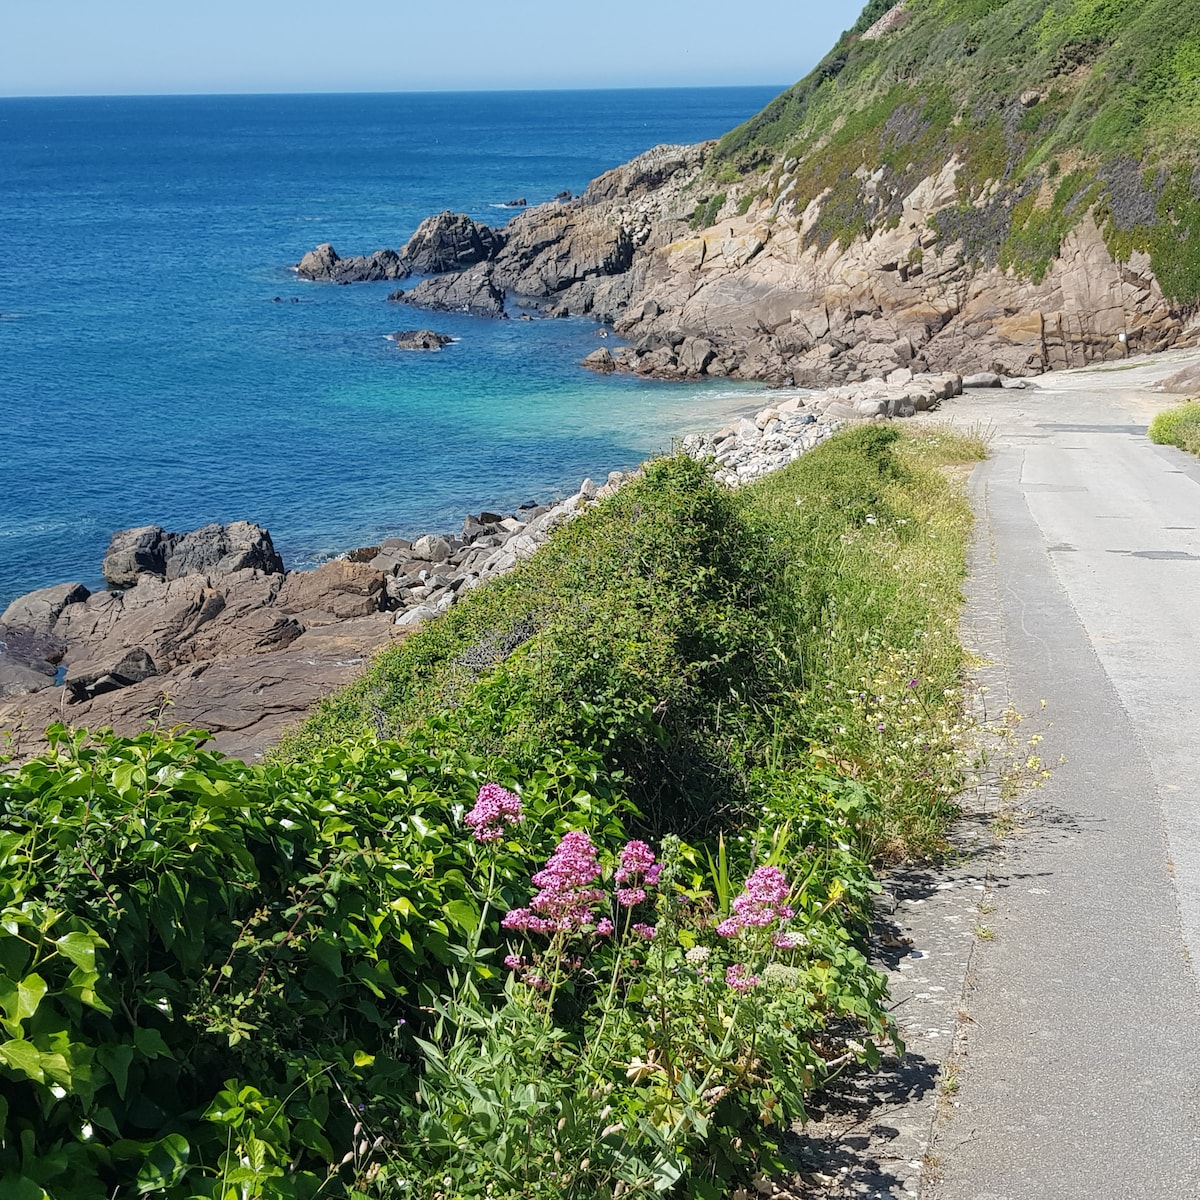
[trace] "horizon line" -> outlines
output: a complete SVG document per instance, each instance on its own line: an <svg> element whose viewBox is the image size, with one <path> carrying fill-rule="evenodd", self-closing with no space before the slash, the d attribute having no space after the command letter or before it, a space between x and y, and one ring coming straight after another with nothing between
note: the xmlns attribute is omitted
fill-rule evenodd
<svg viewBox="0 0 1200 1200"><path fill-rule="evenodd" d="M399 89L361 89L357 90L325 89L294 91L251 90L164 92L31 93L0 94L0 100L69 99L153 99L346 96L436 95L459 94L529 94L640 91L726 90L756 88L784 90L793 84L765 83L727 83L723 84L657 84L580 87L462 87Z"/></svg>

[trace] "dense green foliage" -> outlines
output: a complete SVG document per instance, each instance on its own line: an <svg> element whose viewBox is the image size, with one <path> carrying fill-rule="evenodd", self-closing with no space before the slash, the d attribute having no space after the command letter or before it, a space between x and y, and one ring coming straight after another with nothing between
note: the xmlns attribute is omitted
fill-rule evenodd
<svg viewBox="0 0 1200 1200"><path fill-rule="evenodd" d="M871 426L841 436L761 483L731 495L685 457L660 461L610 499L560 529L541 553L382 656L363 680L326 704L271 764L250 766L207 753L193 735L91 740L59 731L52 755L0 776L0 1192L17 1200L89 1200L136 1193L186 1200L305 1200L312 1196L507 1196L718 1195L779 1163L779 1143L815 1085L848 1061L874 1062L889 1038L881 979L861 954L874 855L935 849L957 780L953 746L961 652L952 634L969 516L939 467L979 456L978 444L944 433L898 440L894 430ZM598 858L589 918L549 937L501 929L500 916L527 903L534 873L568 831L586 831ZM663 875L631 909L613 895L623 844L632 832L656 835ZM493 841L476 841L462 818L486 780L519 793L524 818ZM769 923L722 934L753 873L769 864L786 882Z"/></svg>
<svg viewBox="0 0 1200 1200"><path fill-rule="evenodd" d="M418 748L364 742L285 767L253 767L201 750L193 737L147 735L131 740L61 739L54 755L0 778L0 1006L6 1014L0 1052L0 1192L7 1196L104 1197L130 1185L170 1197L225 1196L224 1184L289 1176L287 1196L311 1196L352 1139L356 1104L404 1085L412 1075L412 1048L400 1031L419 1022L420 1007L442 993L482 915L455 809L474 800L479 762L466 752L433 758ZM596 785L594 763L549 762L523 782L530 818L526 845L492 857L498 901L518 896L532 862L550 852L557 834L582 821L611 841L621 834L620 802Z"/></svg>
<svg viewBox="0 0 1200 1200"><path fill-rule="evenodd" d="M957 220L942 221L944 235L963 239L967 256L1041 276L1068 231L1093 208L1114 254L1125 259L1134 250L1145 250L1167 295L1189 306L1200 297L1200 182L1193 170L1200 141L1200 4L1195 0L910 0L899 28L866 42L857 36L882 12L875 3L813 72L720 142L715 169L747 172L769 166L798 182L791 196L797 212L828 189L813 237L821 244L848 241L898 218L900 199L956 155L961 206ZM869 190L854 173L864 168L884 173ZM1073 185L1065 195L1059 173L1066 173Z"/></svg>
<svg viewBox="0 0 1200 1200"><path fill-rule="evenodd" d="M1157 444L1173 445L1200 456L1200 403L1189 401L1157 414L1149 426L1149 438Z"/></svg>
<svg viewBox="0 0 1200 1200"><path fill-rule="evenodd" d="M691 833L745 811L750 783L741 751L743 727L773 699L779 681L770 589L778 573L778 551L733 496L711 483L705 468L682 456L651 463L643 477L592 512L557 532L550 544L508 576L465 598L440 621L381 656L359 682L324 705L283 752L291 757L344 736L371 730L407 737L414 729L437 745L471 744L484 757L498 755L522 768L535 767L549 746L572 745L603 753L654 830Z"/></svg>

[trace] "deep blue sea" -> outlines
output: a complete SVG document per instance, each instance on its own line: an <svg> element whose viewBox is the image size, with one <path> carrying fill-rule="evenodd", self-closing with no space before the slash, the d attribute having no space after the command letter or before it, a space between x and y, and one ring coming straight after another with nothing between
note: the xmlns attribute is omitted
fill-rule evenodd
<svg viewBox="0 0 1200 1200"><path fill-rule="evenodd" d="M566 188L579 193L595 175L660 142L692 142L719 135L763 107L777 87L566 92L133 98L0 99L0 575L0 606L22 591L70 579L98 584L100 562L111 531L148 522L183 531L213 520L251 519L269 528L288 565L301 567L389 534L454 528L468 511L566 495L582 478L636 463L683 431L709 426L737 403L730 389L590 376L576 362L598 344L595 326L587 320L490 321L455 315L425 315L384 303L391 284L340 287L300 282L288 267L323 240L345 255L401 245L425 216L449 207L501 225L512 213L497 206L518 195L538 204ZM399 353L385 334L429 323L461 340L437 354Z"/></svg>

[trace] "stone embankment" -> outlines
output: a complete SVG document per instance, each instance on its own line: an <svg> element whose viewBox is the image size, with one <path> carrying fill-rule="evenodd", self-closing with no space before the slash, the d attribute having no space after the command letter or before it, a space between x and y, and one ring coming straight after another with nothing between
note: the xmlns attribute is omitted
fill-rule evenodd
<svg viewBox="0 0 1200 1200"><path fill-rule="evenodd" d="M356 677L371 654L452 606L460 597L533 555L556 528L617 491L629 476L616 470L600 485L586 479L575 493L552 505L526 506L511 514L485 512L467 517L457 535L390 538L309 571L287 571L266 530L245 521L209 526L180 535L153 525L115 532L101 567L109 588L93 593L79 582L44 588L15 599L0 616L0 729L11 731L10 751L26 756L44 746L43 729L53 721L131 733L150 723L208 728L222 752L255 757L326 694ZM889 378L785 399L710 434L685 437L681 449L699 460L713 459L716 480L734 488L786 465L824 440L845 421L880 420L930 409L963 390L958 376L916 376L901 370ZM986 387L999 379L979 378L972 382Z"/></svg>

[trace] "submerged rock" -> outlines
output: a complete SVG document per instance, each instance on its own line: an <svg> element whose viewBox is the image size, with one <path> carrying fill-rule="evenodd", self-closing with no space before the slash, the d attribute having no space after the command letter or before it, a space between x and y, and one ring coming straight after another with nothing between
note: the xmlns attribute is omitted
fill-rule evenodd
<svg viewBox="0 0 1200 1200"><path fill-rule="evenodd" d="M414 351L424 351L439 350L444 346L452 343L454 339L449 336L437 333L427 329L421 330L405 330L396 332L391 336L398 349Z"/></svg>

